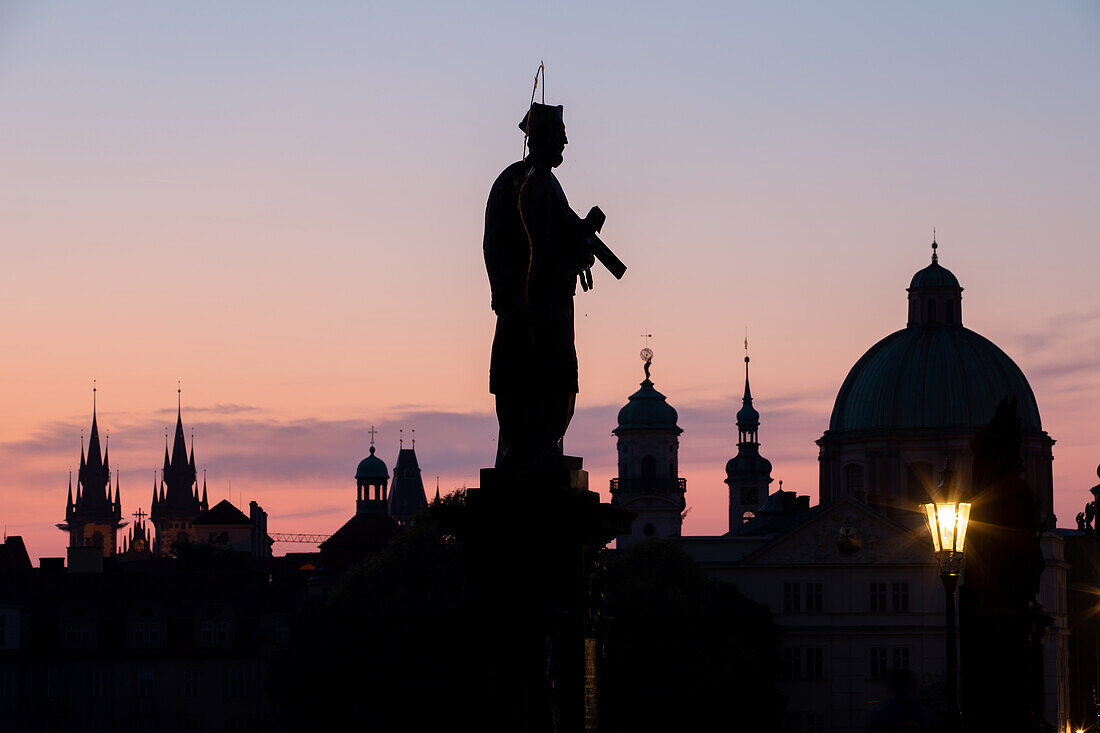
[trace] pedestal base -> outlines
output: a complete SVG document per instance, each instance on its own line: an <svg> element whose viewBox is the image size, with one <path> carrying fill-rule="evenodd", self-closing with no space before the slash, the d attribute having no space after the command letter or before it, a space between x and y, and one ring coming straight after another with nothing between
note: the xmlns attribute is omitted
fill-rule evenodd
<svg viewBox="0 0 1100 733"><path fill-rule="evenodd" d="M454 530L463 542L475 616L488 661L490 698L485 721L489 730L538 732L595 730L598 723L598 673L601 648L600 598L600 553L608 542L629 530L634 513L599 501L599 495L590 491L580 458L566 457L561 468L536 472L483 468L480 488L468 489L466 507Z"/></svg>

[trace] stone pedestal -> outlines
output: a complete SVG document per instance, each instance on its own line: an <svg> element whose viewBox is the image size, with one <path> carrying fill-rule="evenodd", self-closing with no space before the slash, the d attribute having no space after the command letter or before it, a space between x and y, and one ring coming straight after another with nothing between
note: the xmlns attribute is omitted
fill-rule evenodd
<svg viewBox="0 0 1100 733"><path fill-rule="evenodd" d="M600 552L613 538L628 531L634 513L600 502L598 494L588 490L587 475L580 458L565 457L560 468L535 471L482 469L480 488L467 490L467 504L454 530L464 545L475 619L473 632L479 634L487 673L487 694L483 704L485 729L492 731L595 731L598 724L599 657L602 649L600 614Z"/></svg>

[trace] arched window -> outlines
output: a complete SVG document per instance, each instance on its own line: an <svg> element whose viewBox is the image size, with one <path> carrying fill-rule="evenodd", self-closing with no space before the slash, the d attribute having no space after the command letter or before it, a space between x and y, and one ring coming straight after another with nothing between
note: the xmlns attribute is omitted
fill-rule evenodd
<svg viewBox="0 0 1100 733"><path fill-rule="evenodd" d="M955 322L955 305L952 299L947 299L947 305L946 322L950 324Z"/></svg>
<svg viewBox="0 0 1100 733"><path fill-rule="evenodd" d="M853 496L864 491L864 475L863 466L859 464L849 464L845 469L846 493L851 496Z"/></svg>
<svg viewBox="0 0 1100 733"><path fill-rule="evenodd" d="M641 479L652 479L656 478L656 459L651 455L648 454L643 457L641 463Z"/></svg>
<svg viewBox="0 0 1100 733"><path fill-rule="evenodd" d="M936 323L936 304L934 300L930 299L927 304L927 323Z"/></svg>

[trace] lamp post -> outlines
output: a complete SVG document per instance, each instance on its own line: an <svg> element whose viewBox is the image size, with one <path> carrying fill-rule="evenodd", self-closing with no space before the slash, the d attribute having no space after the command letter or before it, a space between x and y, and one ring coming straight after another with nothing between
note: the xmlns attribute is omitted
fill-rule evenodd
<svg viewBox="0 0 1100 733"><path fill-rule="evenodd" d="M962 569L964 544L971 504L957 501L946 503L929 503L923 505L940 571L940 577L944 587L946 600L946 702L947 708L946 721L948 730L955 731L960 729L960 711L958 701L958 686L955 607L955 598L959 575Z"/></svg>

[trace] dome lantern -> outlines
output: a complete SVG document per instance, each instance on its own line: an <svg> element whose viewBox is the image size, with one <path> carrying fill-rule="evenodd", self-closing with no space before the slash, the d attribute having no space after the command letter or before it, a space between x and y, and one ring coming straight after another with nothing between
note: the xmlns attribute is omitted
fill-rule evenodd
<svg viewBox="0 0 1100 733"><path fill-rule="evenodd" d="M937 252L938 244L934 238L932 244L933 251L931 264L914 274L908 289L909 313L907 327L938 325L962 325L961 308L962 288L954 274L939 264Z"/></svg>

